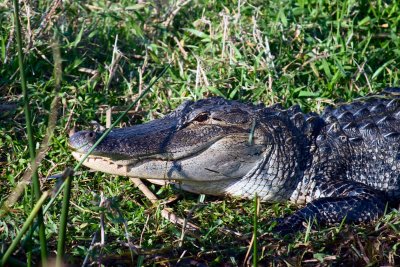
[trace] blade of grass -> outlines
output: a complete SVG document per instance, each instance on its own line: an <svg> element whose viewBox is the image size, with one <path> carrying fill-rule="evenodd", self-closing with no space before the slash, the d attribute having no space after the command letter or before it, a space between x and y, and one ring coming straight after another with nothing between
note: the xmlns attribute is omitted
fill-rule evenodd
<svg viewBox="0 0 400 267"><path fill-rule="evenodd" d="M253 208L254 206L253 225L253 232L251 240L248 247L247 252L244 258L244 265L250 265L249 259L250 253L252 253L253 261L252 266L257 266L258 261L257 254L257 233L258 225L259 205L259 198L256 193L254 197Z"/></svg>
<svg viewBox="0 0 400 267"><path fill-rule="evenodd" d="M27 265L28 267L32 267L32 241L33 241L31 237L33 234L36 228L32 227L30 227L30 229L27 235L30 237L25 239L27 243L26 249L27 251L27 260L26 258ZM37 221L36 222L37 224Z"/></svg>
<svg viewBox="0 0 400 267"><path fill-rule="evenodd" d="M61 266L65 255L65 245L67 222L68 215L71 187L73 177L72 172L68 171L70 172L65 172L66 176L65 186L64 191L62 209L59 230L59 234L57 248L56 266ZM57 38L56 37L52 46L53 51L54 67L55 89L58 94L60 88L62 77L62 72L61 55L59 47Z"/></svg>
<svg viewBox="0 0 400 267"><path fill-rule="evenodd" d="M315 221L311 219L309 221L308 219L307 227L304 239L304 243L308 243L310 239L310 236L313 222Z"/></svg>
<svg viewBox="0 0 400 267"><path fill-rule="evenodd" d="M257 193L254 198L254 208L253 227L253 266L256 267L258 263L257 252L257 238L258 220L259 203L259 199L257 195Z"/></svg>
<svg viewBox="0 0 400 267"><path fill-rule="evenodd" d="M67 220L69 208L70 195L73 176L74 175L70 175L66 178L65 183L64 193L63 200L62 209L60 222L59 233L57 248L56 267L60 267L63 265L63 261L65 253L66 230L67 224Z"/></svg>
<svg viewBox="0 0 400 267"><path fill-rule="evenodd" d="M31 115L30 111L29 98L27 90L27 83L25 77L22 47L22 42L20 25L19 16L19 5L18 0L14 0L14 16L16 32L17 46L19 66L21 83L21 86L23 93L24 111L25 115L28 140L29 152L31 160L31 165L33 165L36 157L34 137L33 136ZM47 258L47 250L45 234L45 227L43 221L43 214L41 206L40 206L37 212L38 218L39 230L39 234L41 257L42 266L46 266ZM40 186L39 181L38 174L37 170L33 172L32 180L33 178L32 189L37 202L40 198ZM34 202L32 197L32 203Z"/></svg>

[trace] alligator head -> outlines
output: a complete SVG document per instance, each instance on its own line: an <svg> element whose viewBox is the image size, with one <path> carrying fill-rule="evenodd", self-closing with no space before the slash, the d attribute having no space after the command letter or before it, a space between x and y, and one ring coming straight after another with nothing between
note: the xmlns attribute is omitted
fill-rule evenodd
<svg viewBox="0 0 400 267"><path fill-rule="evenodd" d="M277 121L270 124L260 122L265 120L265 108L217 98L210 98L195 102L187 101L165 117L140 125L112 130L109 134L93 151L83 164L92 169L112 174L144 178L160 184L170 181L179 184L184 189L192 192L218 195L231 194L243 196L243 185L237 182L261 175L276 176L278 171L283 172L277 168L264 167L267 162L277 165L272 156L273 147L279 137L276 132L282 132L282 121L276 116L270 118ZM69 144L73 151L73 155L78 161L92 147L102 133L89 131L81 131L70 137ZM265 181L258 186L271 191L273 176L269 180L263 177ZM293 148L291 147L289 153L293 154ZM275 151L284 151L281 147ZM291 169L297 169L294 163ZM249 192L249 196L255 192Z"/></svg>

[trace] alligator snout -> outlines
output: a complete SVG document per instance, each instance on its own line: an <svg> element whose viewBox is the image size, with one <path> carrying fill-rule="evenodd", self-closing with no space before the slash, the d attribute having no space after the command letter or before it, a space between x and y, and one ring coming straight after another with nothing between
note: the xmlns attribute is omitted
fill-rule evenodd
<svg viewBox="0 0 400 267"><path fill-rule="evenodd" d="M97 141L98 137L98 133L97 133L93 131L79 131L71 136L69 139L69 146L74 150L81 152L87 152L89 148L93 146L93 144Z"/></svg>

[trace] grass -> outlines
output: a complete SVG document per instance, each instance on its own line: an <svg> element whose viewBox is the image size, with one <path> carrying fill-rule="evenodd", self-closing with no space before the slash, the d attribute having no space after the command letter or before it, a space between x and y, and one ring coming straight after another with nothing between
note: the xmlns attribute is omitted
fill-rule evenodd
<svg viewBox="0 0 400 267"><path fill-rule="evenodd" d="M51 1L24 2L21 6L26 71L36 141L40 142L45 136L52 101L56 95L60 97L57 125L44 159L38 169L42 190L51 189L54 182L46 178L76 164L67 147L68 131L72 128L85 129L93 127L92 120L105 124L104 105L116 107L128 106L167 63L172 66L130 116L123 119L121 126L144 122L162 116L187 99L198 99L216 95L250 102L270 104L281 102L287 107L297 103L306 111L320 112L327 105L339 101L346 101L399 84L400 48L400 5L395 1L250 1L220 1L205 0L188 2L158 1L138 4L134 1L64 1L62 5ZM126 178L88 172L82 167L82 173L74 179L71 192L66 256L70 264L82 264L86 256L89 264L100 262L104 264L147 265L201 262L216 266L223 264L242 265L253 234L254 205L252 201L206 197L203 202L198 202L198 196L166 187L149 186L163 201L177 195L178 199L169 204L177 215L186 218L192 209L190 221L202 227L199 234L181 236L181 228L165 221L160 214L164 204L152 205ZM346 225L301 233L291 239L278 238L270 233L270 223L272 218L293 212L297 208L287 203L279 204L262 204L257 219L257 256L261 264L284 266L345 264L366 265L400 265L399 212L389 207L387 215L375 223L361 226ZM21 179L29 163L21 91L18 76L18 63L11 0L0 3L0 117L0 203L4 202ZM10 212L0 219L0 253L4 253L29 215L33 192L27 187ZM57 201L45 216L47 244L52 257L57 246L61 201ZM57 94L55 88L59 82L53 76L54 64L52 45L54 38L58 39L62 61L62 80ZM13 257L25 261L27 250L21 247ZM33 259L36 264L40 257L37 242L33 247ZM240 237L220 232L223 227L241 233ZM139 255L134 253L132 258L126 233L132 246L138 249ZM104 224L104 242L101 242L100 219ZM98 237L91 249L91 241L96 232Z"/></svg>

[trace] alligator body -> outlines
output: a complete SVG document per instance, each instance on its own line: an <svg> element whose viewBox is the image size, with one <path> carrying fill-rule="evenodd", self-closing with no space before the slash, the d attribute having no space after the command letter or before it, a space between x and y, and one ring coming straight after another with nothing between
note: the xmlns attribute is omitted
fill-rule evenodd
<svg viewBox="0 0 400 267"><path fill-rule="evenodd" d="M306 205L293 214L279 220L278 231L298 230L305 220L314 219L321 224L329 224L343 221L350 222L367 222L377 218L383 214L387 201L400 200L400 89L388 88L381 94L363 98L351 103L326 108L323 114L304 114L297 105L285 110L279 105L268 107L261 105L251 105L219 98L202 99L196 102L187 101L163 118L132 127L113 130L94 150L92 154L84 163L87 167L107 173L144 178L156 183L173 182L186 191L215 195L228 195L250 198L256 194L264 201L289 201ZM92 146L100 136L100 132L82 131L73 135L69 141L74 157L79 160Z"/></svg>

